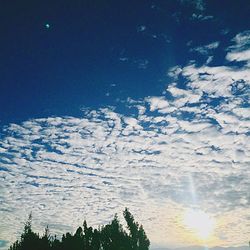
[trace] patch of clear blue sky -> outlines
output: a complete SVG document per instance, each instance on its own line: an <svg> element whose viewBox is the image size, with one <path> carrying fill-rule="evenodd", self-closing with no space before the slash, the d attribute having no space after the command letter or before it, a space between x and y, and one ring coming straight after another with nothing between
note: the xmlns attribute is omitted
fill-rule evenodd
<svg viewBox="0 0 250 250"><path fill-rule="evenodd" d="M160 95L169 82L166 73L168 68L175 65L184 65L191 59L195 60L197 64L205 62L202 56L190 54L187 42L192 41L192 46L200 46L216 41L220 41L221 45L213 63L222 61L226 53L224 49L235 34L249 28L249 19L250 5L248 0L232 1L204 1L204 10L197 9L193 1L79 1L58 1L21 1L1 2L0 15L0 30L1 34L0 45L0 124L5 125L11 122L19 122L32 118L62 115L82 116L81 107L99 108L108 105L114 105L123 112L127 112L116 99L124 100L128 97L136 99L152 95ZM192 20L192 13L213 16L212 20ZM185 80L179 79L179 83L185 89ZM228 30L227 34L222 35L222 30ZM140 25L145 28L139 30Z"/></svg>

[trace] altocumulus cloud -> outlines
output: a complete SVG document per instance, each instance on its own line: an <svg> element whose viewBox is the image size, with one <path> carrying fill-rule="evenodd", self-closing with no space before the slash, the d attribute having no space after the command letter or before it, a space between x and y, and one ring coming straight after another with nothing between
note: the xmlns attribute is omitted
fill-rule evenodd
<svg viewBox="0 0 250 250"><path fill-rule="evenodd" d="M248 241L250 203L249 188L250 173L249 168L250 158L249 131L250 125L249 96L250 75L247 38L250 32L243 32L235 37L227 51L226 59L231 63L226 66L196 66L193 62L183 67L178 65L168 70L173 82L166 88L167 96L150 96L140 100L128 99L126 104L139 110L129 117L117 112L113 108L83 111L83 118L69 117L54 117L25 121L21 124L11 124L3 129L0 144L0 168L1 206L0 210L2 239L7 240L14 240L22 229L22 222L31 210L34 215L34 227L41 231L47 223L55 233L61 233L67 230L72 230L86 218L91 224L96 225L107 222L115 212L120 213L127 205L144 226L153 244L165 245L194 244L194 241L188 242L182 227L177 218L188 207L197 207L212 214L217 220L213 244L237 245ZM185 88L178 88L178 79L181 75L187 82ZM239 66L238 61L244 62Z"/></svg>

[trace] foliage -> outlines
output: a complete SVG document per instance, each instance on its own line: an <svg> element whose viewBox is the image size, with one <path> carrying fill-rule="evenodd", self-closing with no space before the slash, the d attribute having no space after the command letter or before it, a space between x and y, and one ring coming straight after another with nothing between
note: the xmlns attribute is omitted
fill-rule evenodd
<svg viewBox="0 0 250 250"><path fill-rule="evenodd" d="M127 230L124 230L118 219L116 214L110 224L108 224L97 229L94 229L88 226L86 221L84 221L83 226L78 228L74 234L68 232L62 236L61 240L57 239L56 236L52 237L50 236L48 226L45 230L44 234L41 236L33 231L31 226L32 216L30 215L28 220L25 225L21 238L10 246L9 250L148 250L150 243L142 226L135 222L134 218L127 208L123 213L127 226Z"/></svg>

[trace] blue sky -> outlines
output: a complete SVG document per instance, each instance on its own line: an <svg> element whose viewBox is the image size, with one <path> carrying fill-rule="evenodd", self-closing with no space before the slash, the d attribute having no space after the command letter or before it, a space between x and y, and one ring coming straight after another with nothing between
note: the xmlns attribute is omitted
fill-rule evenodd
<svg viewBox="0 0 250 250"><path fill-rule="evenodd" d="M73 230L86 218L95 226L108 221L114 213L121 213L126 205L145 227L153 247L172 247L196 245L223 246L237 246L246 245L249 239L249 176L250 150L249 146L250 42L249 1L202 1L181 0L176 1L109 1L105 2L93 1L18 1L2 3L0 23L1 38L0 76L0 193L0 216L7 219L0 225L0 248L4 248L19 235L29 212L33 211L35 228L40 231L48 224L52 232L61 233L67 230ZM187 208L206 212L216 221L211 237L204 242L182 223L182 217Z"/></svg>

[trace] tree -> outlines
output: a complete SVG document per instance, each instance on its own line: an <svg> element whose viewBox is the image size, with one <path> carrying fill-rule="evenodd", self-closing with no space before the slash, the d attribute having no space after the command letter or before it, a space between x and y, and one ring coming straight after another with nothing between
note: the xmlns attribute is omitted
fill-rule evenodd
<svg viewBox="0 0 250 250"><path fill-rule="evenodd" d="M119 221L117 215L115 215L114 218L111 223L102 228L101 233L101 240L102 248L105 250L121 250L125 249L129 250L128 246L127 248L126 245L126 239L128 238L127 233L123 230L122 226Z"/></svg>
<svg viewBox="0 0 250 250"><path fill-rule="evenodd" d="M123 214L127 224L127 227L130 233L130 237L131 245L133 250L145 250L149 249L150 242L146 235L146 234L142 226L139 225L137 221L136 223L132 214L131 214L127 208L126 208Z"/></svg>
<svg viewBox="0 0 250 250"><path fill-rule="evenodd" d="M124 230L116 214L110 223L97 229L94 229L88 226L85 220L83 224L83 228L79 227L73 235L68 232L62 236L60 241L56 236L52 237L50 236L48 227L45 228L45 232L41 237L36 233L32 231L32 215L30 214L28 219L25 224L23 233L21 234L20 241L16 241L10 246L9 250L148 250L150 243L142 226L135 222L133 215L126 208L123 214L127 224L128 232Z"/></svg>
<svg viewBox="0 0 250 250"><path fill-rule="evenodd" d="M21 236L21 240L19 244L17 249L24 250L33 250L35 245L36 247L36 249L41 249L39 239L39 235L33 232L32 229L32 215L30 212L27 222L25 223L24 230L24 231Z"/></svg>

